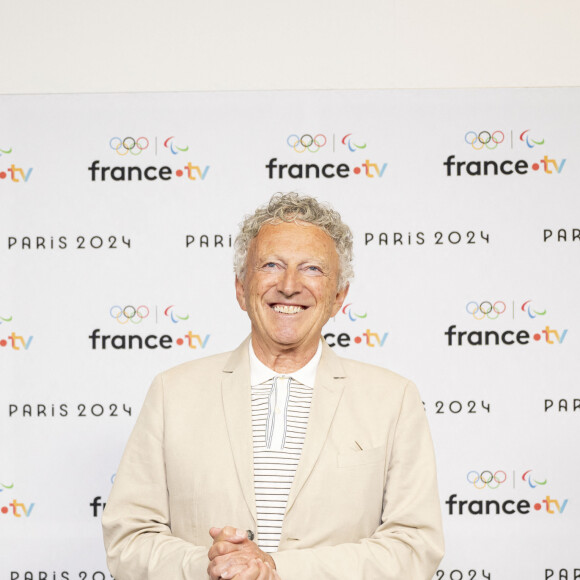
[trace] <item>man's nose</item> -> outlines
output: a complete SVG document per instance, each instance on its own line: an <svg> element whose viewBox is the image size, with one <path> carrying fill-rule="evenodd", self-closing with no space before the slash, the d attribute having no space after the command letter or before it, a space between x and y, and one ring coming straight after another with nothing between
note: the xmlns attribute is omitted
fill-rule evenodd
<svg viewBox="0 0 580 580"><path fill-rule="evenodd" d="M283 294L288 297L300 292L302 284L300 278L300 273L295 270L290 268L286 268L283 273L280 277L277 288L279 292Z"/></svg>

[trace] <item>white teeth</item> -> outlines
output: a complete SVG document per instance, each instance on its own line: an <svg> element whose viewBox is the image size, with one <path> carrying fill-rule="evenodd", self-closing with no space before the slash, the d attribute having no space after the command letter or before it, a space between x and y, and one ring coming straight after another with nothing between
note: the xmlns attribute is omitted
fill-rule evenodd
<svg viewBox="0 0 580 580"><path fill-rule="evenodd" d="M277 312L283 313L286 314L295 314L305 309L301 306L283 305L278 304L278 305L273 306L273 309Z"/></svg>

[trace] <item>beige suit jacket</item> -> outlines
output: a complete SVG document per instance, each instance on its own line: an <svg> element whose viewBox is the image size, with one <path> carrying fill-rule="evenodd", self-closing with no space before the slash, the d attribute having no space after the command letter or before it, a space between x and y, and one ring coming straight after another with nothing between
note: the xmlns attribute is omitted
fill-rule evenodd
<svg viewBox="0 0 580 580"><path fill-rule="evenodd" d="M385 369L340 358L325 343L316 379L305 444L290 493L278 552L273 555L281 580L337 579L352 580L430 580L444 552L433 449L423 406L413 383ZM103 517L104 536L110 570L117 580L207 580L208 551L212 543L208 528L227 525L253 530L257 528L253 476L253 452L248 345L247 340L235 351L183 364L159 375L153 382L124 453Z"/></svg>

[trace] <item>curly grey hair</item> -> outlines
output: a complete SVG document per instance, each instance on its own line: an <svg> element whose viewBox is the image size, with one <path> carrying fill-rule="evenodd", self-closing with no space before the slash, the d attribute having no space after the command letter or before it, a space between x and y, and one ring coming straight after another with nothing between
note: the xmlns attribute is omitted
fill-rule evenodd
<svg viewBox="0 0 580 580"><path fill-rule="evenodd" d="M259 207L254 214L245 216L234 244L234 270L238 278L243 281L245 276L247 255L251 241L256 237L264 224L282 221L286 222L301 221L318 226L333 239L339 258L339 268L338 289L343 291L354 274L352 265L353 253L353 238L350 228L343 222L339 213L331 208L328 204L321 203L313 197L290 193L277 193L264 205Z"/></svg>

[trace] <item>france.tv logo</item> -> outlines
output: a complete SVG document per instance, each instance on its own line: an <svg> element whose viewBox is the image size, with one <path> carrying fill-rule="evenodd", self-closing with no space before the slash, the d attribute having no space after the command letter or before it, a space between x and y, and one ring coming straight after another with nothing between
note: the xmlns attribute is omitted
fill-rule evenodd
<svg viewBox="0 0 580 580"><path fill-rule="evenodd" d="M20 502L13 497L12 501L7 495L11 493L14 487L14 483L6 484L0 482L0 514L10 517L20 518L24 517L29 518L35 505L34 502L27 504Z"/></svg>
<svg viewBox="0 0 580 580"><path fill-rule="evenodd" d="M344 179L354 175L372 179L383 178L388 167L388 163L367 157L367 144L366 140L352 132L338 135L334 133L327 134L314 132L292 133L286 136L284 141L286 150L301 155L300 159L307 163L284 163L276 157L271 158L266 165L268 179L331 179L335 178ZM356 156L359 162L354 164L344 162L340 163L312 163L312 157L304 154L317 154L321 152L330 154L343 153L350 155L362 152L366 158L360 163L360 157ZM296 160L295 155L292 160Z"/></svg>
<svg viewBox="0 0 580 580"><path fill-rule="evenodd" d="M151 164L145 165L149 161L144 161L142 165L101 165L100 159L94 160L88 168L90 175L91 181L167 181L176 177L195 182L204 181L207 177L210 167L187 159L180 161L178 157L175 161L178 165L173 167L166 164L159 166ZM123 137L115 136L108 139L108 148L121 158L131 158L136 161L140 160L142 156L149 159L152 157L156 158L162 154L168 154L173 158L179 155L186 154L190 149L189 145L172 136L160 139L156 137L150 138L144 135L137 137L129 136Z"/></svg>
<svg viewBox="0 0 580 580"><path fill-rule="evenodd" d="M19 335L14 332L10 332L7 334L3 335L2 330L5 326L13 321L13 316L4 314L0 316L0 348L9 348L16 351L28 350L34 337L30 336Z"/></svg>
<svg viewBox="0 0 580 580"><path fill-rule="evenodd" d="M525 159L516 159L459 160L452 154L443 162L447 177L454 177L504 175L526 175L531 171L550 175L559 174L563 171L567 159L552 158L546 155L541 156L532 161ZM503 150L507 149L512 150L518 145L526 152L544 146L545 142L544 137L528 129L514 135L513 131L506 132L499 130L468 130L463 137L464 144L476 152L492 152L497 149Z"/></svg>
<svg viewBox="0 0 580 580"><path fill-rule="evenodd" d="M351 332L342 332L335 330L332 332L324 332L323 336L325 340L330 347L340 347L344 348L349 347L353 344L364 346L372 348L384 346L389 335L389 332L376 331L376 328L369 328L367 319L368 315L367 311L353 305L353 303L348 303L343 306L332 320L334 323L346 321L351 329ZM362 321L363 326L356 324ZM355 327L350 325L355 322ZM357 333L357 329L363 331ZM329 326L324 328L329 330Z"/></svg>
<svg viewBox="0 0 580 580"><path fill-rule="evenodd" d="M33 168L20 167L11 162L9 165L4 166L5 157L13 153L13 147L0 146L0 180L7 180L11 182L22 183L28 182L32 172Z"/></svg>

